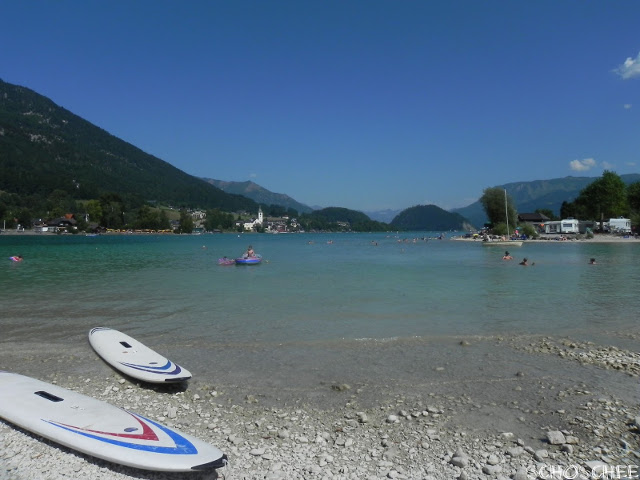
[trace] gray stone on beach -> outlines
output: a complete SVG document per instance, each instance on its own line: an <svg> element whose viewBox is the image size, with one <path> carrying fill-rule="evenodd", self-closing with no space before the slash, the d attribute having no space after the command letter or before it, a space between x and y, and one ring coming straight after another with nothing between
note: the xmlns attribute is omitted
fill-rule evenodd
<svg viewBox="0 0 640 480"><path fill-rule="evenodd" d="M484 465L482 468L482 472L488 475L496 475L502 471L502 467L499 465Z"/></svg>
<svg viewBox="0 0 640 480"><path fill-rule="evenodd" d="M236 446L241 445L244 443L244 439L235 435L232 435L228 437L228 441L234 445Z"/></svg>
<svg viewBox="0 0 640 480"><path fill-rule="evenodd" d="M469 461L468 457L464 456L456 456L451 459L449 463L457 467L463 468L469 465Z"/></svg>
<svg viewBox="0 0 640 480"><path fill-rule="evenodd" d="M332 390L341 392L346 391L351 389L350 385L346 384L335 384L331 386Z"/></svg>
<svg viewBox="0 0 640 480"><path fill-rule="evenodd" d="M548 442L553 445L561 445L567 442L566 441L564 434L560 431L555 430L557 431L551 431L547 432L546 437Z"/></svg>
<svg viewBox="0 0 640 480"><path fill-rule="evenodd" d="M519 467L513 477L513 480L529 480L530 477L529 477L527 469L524 467Z"/></svg>
<svg viewBox="0 0 640 480"><path fill-rule="evenodd" d="M461 448L463 447L458 447L455 452L454 451L453 457L466 457L467 455L463 449Z"/></svg>
<svg viewBox="0 0 640 480"><path fill-rule="evenodd" d="M574 449L573 445L567 444L565 444L561 446L561 451L564 452L571 454L573 453Z"/></svg>
<svg viewBox="0 0 640 480"><path fill-rule="evenodd" d="M539 462L544 462L547 457L548 459L549 455L548 451L544 449L539 449L541 450L536 450L534 454L534 459Z"/></svg>
<svg viewBox="0 0 640 480"><path fill-rule="evenodd" d="M514 457L518 457L524 454L525 451L523 447L519 446L515 446L517 447L511 447L507 448L506 452L509 456Z"/></svg>

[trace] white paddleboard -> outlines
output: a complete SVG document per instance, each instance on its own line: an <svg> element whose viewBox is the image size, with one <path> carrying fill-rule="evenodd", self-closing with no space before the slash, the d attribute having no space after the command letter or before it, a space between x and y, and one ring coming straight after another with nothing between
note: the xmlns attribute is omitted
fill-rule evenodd
<svg viewBox="0 0 640 480"><path fill-rule="evenodd" d="M18 374L0 371L0 417L17 426L75 450L112 462L146 470L179 472L214 469L226 466L227 458L219 449L192 436L175 430L132 412L121 409L102 401L44 382Z"/></svg>
<svg viewBox="0 0 640 480"><path fill-rule="evenodd" d="M98 355L117 370L131 377L147 382L155 383L178 382L185 381L191 378L191 373L133 338L116 330L104 327L96 327L89 332L89 342Z"/></svg>

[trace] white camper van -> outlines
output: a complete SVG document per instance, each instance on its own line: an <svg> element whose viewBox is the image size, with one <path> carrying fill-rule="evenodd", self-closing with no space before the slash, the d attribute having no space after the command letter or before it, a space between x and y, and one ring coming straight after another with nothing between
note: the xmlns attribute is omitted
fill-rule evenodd
<svg viewBox="0 0 640 480"><path fill-rule="evenodd" d="M554 221L546 222L544 226L545 230L544 229L545 233L550 234L556 234L579 233L579 227L580 223L577 219L570 218L559 221Z"/></svg>
<svg viewBox="0 0 640 480"><path fill-rule="evenodd" d="M608 223L609 227L609 231L612 233L631 233L631 224L630 219L620 217L618 218L611 218Z"/></svg>

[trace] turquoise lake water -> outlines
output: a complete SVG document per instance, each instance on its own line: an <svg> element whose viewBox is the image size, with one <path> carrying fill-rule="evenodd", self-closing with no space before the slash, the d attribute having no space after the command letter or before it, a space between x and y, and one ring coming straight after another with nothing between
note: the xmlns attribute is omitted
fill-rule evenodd
<svg viewBox="0 0 640 480"><path fill-rule="evenodd" d="M137 333L158 332L237 342L280 342L284 339L298 341L473 334L581 332L623 328L634 323L640 304L637 287L640 274L640 242L629 240L629 244L601 244L581 242L539 242L512 249L514 261L501 261L503 249L442 239L404 243L398 240L425 234L399 236L378 234L296 235L104 236L8 236L0 237L0 258L7 258L0 266L1 307L5 332L33 332L55 321L62 336L67 329L106 325ZM250 242L266 260L259 266L218 266L217 258L239 256ZM7 257L18 254L25 256L23 263L12 263ZM528 268L517 265L525 255L535 266ZM588 265L589 257L597 257L598 265Z"/></svg>
<svg viewBox="0 0 640 480"><path fill-rule="evenodd" d="M609 244L581 242L538 242L511 249L514 261L502 261L503 249L454 240L400 241L405 238L436 236L422 232L413 234L333 234L149 236L34 236L0 235L0 309L1 343L38 339L61 344L71 339L83 344L91 327L106 326L121 330L154 347L194 370L233 372L239 382L271 381L286 385L317 381L318 375L334 378L351 368L365 375L375 356L366 346L388 344L383 353L388 356L377 375L388 369L388 377L404 376L416 359L430 342L451 343L463 336L534 334L595 338L608 332L638 331L637 314L640 309L640 241ZM250 243L265 261L257 266L219 266L217 258L239 256ZM517 265L524 256L536 264L527 268ZM26 259L20 263L11 262L8 257L20 254ZM590 257L596 257L598 265L588 265Z"/></svg>

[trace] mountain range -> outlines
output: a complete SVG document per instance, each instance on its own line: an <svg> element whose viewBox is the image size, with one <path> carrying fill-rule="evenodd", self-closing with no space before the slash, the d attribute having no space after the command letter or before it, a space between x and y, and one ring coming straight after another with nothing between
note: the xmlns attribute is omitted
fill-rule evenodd
<svg viewBox="0 0 640 480"><path fill-rule="evenodd" d="M581 190L599 177L580 177L566 176L568 177L545 180L540 180L524 182L515 182L497 186L497 188L505 189L515 204L514 206L519 213L532 213L537 209L550 209L555 215L559 216L563 201L571 202L580 194ZM488 220L479 200L465 207L451 210L455 213L458 213L467 219L476 227L482 227ZM640 174L625 174L619 176L626 185L640 181Z"/></svg>
<svg viewBox="0 0 640 480"><path fill-rule="evenodd" d="M213 208L231 212L244 211L257 212L258 204L283 206L304 214L320 208L307 206L282 193L274 193L250 181L236 182L194 177L164 161L114 136L58 105L48 98L28 88L4 82L0 78L0 191L27 197L47 197L56 190L63 190L77 199L89 199L112 193L138 198L142 201L164 203L178 207ZM519 212L532 212L539 208L546 208L558 214L563 201L571 202L595 177L566 177L557 179L517 182L497 186L506 189ZM477 201L467 206L447 212L435 206L415 210L414 206L402 211L363 212L373 220L397 225L408 222L412 228L427 229L445 219L450 223L481 226L487 221L481 203ZM620 176L626 184L640 181L640 173ZM423 223L415 222L418 217Z"/></svg>
<svg viewBox="0 0 640 480"><path fill-rule="evenodd" d="M203 180L225 192L244 196L253 200L258 203L266 205L278 205L286 208L290 208L294 209L300 213L311 213L314 209L297 201L285 194L274 193L251 181L239 182L218 180L209 178L203 178Z"/></svg>

